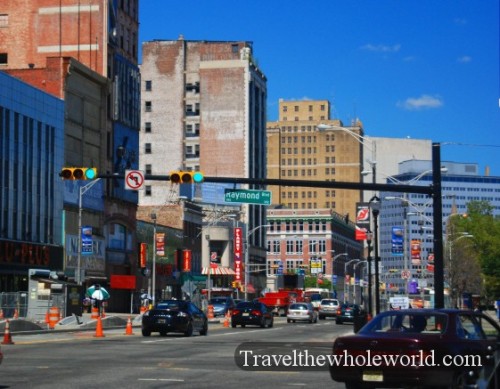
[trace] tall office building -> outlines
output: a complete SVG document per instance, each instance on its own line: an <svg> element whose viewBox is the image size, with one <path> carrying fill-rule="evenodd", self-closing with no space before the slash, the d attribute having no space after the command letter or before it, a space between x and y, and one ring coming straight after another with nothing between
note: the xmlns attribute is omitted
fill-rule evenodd
<svg viewBox="0 0 500 389"><path fill-rule="evenodd" d="M350 126L344 126L340 120L330 118L330 103L326 100L283 101L279 100L279 119L275 122L267 122L267 137L268 179L277 179L328 181L361 182L363 154L363 144L361 140L363 136L363 128L361 122L357 121ZM361 198L361 192L357 190L348 190L282 186L280 187L271 187L273 203L296 209L331 209L338 213L354 217L357 203Z"/></svg>
<svg viewBox="0 0 500 389"><path fill-rule="evenodd" d="M185 40L182 36L177 40L156 40L143 43L141 73L142 80L141 93L142 102L140 164L146 175L166 175L175 170L201 170L206 177L227 177L261 179L266 177L266 139L265 134L267 89L265 76L254 61L251 42L241 41L197 41ZM149 207L159 213L166 210L163 206L179 200L179 187L167 181L148 181L145 190L139 194L139 208ZM204 205L206 215L224 206L224 199L217 195L221 187L209 182L196 186L194 192L180 194ZM260 206L243 205L239 220L243 222L248 231L265 223L265 208ZM250 261L265 261L264 228L259 228L249 235ZM232 239L222 242L207 241L203 238L204 250L214 251L219 245L222 252ZM208 254L202 257L208 267ZM210 231L203 231L203 237L210 236ZM233 207L231 212L240 212L239 207ZM180 190L187 189L184 184ZM250 185L244 188L253 189Z"/></svg>
<svg viewBox="0 0 500 389"><path fill-rule="evenodd" d="M64 143L65 153L63 163L55 168L77 164L83 166L98 165L100 174L124 174L125 170L138 168L138 144L140 121L140 78L137 64L138 46L138 0L89 0L84 2L79 0L40 0L22 1L7 0L2 3L0 19L0 64L2 68L36 87L65 99L67 111L66 115ZM105 256L106 275L135 273L136 246L135 241L137 193L126 190L122 179L106 179L104 185L94 187L101 192L93 197L105 205L99 210L104 217L104 223L93 223L96 242L100 239L105 242L106 249ZM65 231L77 235L75 228L78 212L74 193L66 186L64 196L66 216ZM91 214L96 210L83 202L83 219L89 218L91 223L97 219ZM80 78L74 77L70 89L66 82L71 69L77 69ZM66 246L66 255L73 256Z"/></svg>
<svg viewBox="0 0 500 389"><path fill-rule="evenodd" d="M411 193L402 193L386 191L380 194L382 205L380 213L380 238L381 280L385 283L387 292L393 294L410 292L415 294L417 286L434 289L433 234L433 200L426 195ZM443 231L446 247L450 248L450 242L453 238L447 227L449 217L454 214L462 215L467 213L467 205L472 201L484 201L489 203L495 216L500 215L500 177L480 175L478 171L478 165L474 163L463 163L442 161L442 186ZM396 185L400 183L423 186L432 185L432 161L412 159L399 163L399 173L387 180L387 183ZM432 295L427 295L427 304L433 305Z"/></svg>

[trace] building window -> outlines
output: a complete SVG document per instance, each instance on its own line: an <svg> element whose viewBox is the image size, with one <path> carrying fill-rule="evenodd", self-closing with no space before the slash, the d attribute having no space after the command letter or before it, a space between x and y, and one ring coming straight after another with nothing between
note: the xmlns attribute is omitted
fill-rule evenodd
<svg viewBox="0 0 500 389"><path fill-rule="evenodd" d="M146 164L145 169L146 176L147 175L151 175L152 173L152 165L150 164Z"/></svg>
<svg viewBox="0 0 500 389"><path fill-rule="evenodd" d="M150 185L146 185L145 188L145 196L151 196L152 194L152 187Z"/></svg>
<svg viewBox="0 0 500 389"><path fill-rule="evenodd" d="M294 110L295 112L299 112L299 107L298 106L294 106Z"/></svg>
<svg viewBox="0 0 500 389"><path fill-rule="evenodd" d="M321 105L320 108L321 111L325 111L325 105Z"/></svg>
<svg viewBox="0 0 500 389"><path fill-rule="evenodd" d="M283 112L287 112L287 106L283 106Z"/></svg>
<svg viewBox="0 0 500 389"><path fill-rule="evenodd" d="M145 104L145 111L147 112L151 112L152 110L152 102L150 101L146 101Z"/></svg>
<svg viewBox="0 0 500 389"><path fill-rule="evenodd" d="M0 53L0 65L7 65L8 63L8 54L6 53Z"/></svg>
<svg viewBox="0 0 500 389"><path fill-rule="evenodd" d="M239 48L238 44L233 44L231 45L232 51L232 53L236 53L236 55L239 51Z"/></svg>
<svg viewBox="0 0 500 389"><path fill-rule="evenodd" d="M147 154L151 154L152 150L151 147L151 143L145 143L145 153Z"/></svg>
<svg viewBox="0 0 500 389"><path fill-rule="evenodd" d="M151 91L152 89L152 81L150 80L146 80L145 83L145 90L147 91Z"/></svg>
<svg viewBox="0 0 500 389"><path fill-rule="evenodd" d="M152 125L152 123L150 122L145 122L145 132L147 133L151 133Z"/></svg>
<svg viewBox="0 0 500 389"><path fill-rule="evenodd" d="M0 14L0 28L4 27L8 27L8 14Z"/></svg>

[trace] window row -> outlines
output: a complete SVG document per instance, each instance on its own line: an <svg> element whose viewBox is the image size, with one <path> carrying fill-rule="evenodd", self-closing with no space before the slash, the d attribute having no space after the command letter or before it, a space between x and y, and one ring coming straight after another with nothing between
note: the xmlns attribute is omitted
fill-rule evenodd
<svg viewBox="0 0 500 389"><path fill-rule="evenodd" d="M321 117L320 115L320 120L322 121L326 120L326 118L323 114ZM314 117L310 116L309 115L308 120L311 121L315 120ZM289 117L284 116L283 119L283 121L289 121L288 118ZM298 117L294 117L294 121L300 121L300 118Z"/></svg>

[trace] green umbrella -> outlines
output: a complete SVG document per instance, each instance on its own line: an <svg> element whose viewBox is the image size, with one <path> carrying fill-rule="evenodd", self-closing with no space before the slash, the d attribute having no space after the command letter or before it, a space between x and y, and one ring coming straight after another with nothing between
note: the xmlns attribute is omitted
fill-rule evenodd
<svg viewBox="0 0 500 389"><path fill-rule="evenodd" d="M91 298L97 300L106 300L110 298L110 295L108 291L104 288L97 284L96 284L89 287L86 292L86 295Z"/></svg>

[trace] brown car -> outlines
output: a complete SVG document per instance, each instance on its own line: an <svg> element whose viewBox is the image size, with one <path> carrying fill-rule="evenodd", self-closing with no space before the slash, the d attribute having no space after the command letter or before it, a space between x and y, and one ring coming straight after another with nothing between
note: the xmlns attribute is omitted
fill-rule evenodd
<svg viewBox="0 0 500 389"><path fill-rule="evenodd" d="M345 383L346 388L428 387L463 388L479 380L488 381L494 370L499 375L499 366L500 326L490 317L480 312L449 309L408 309L410 310L389 311L381 313L371 320L356 334L337 338L334 343L330 374L333 380Z"/></svg>

